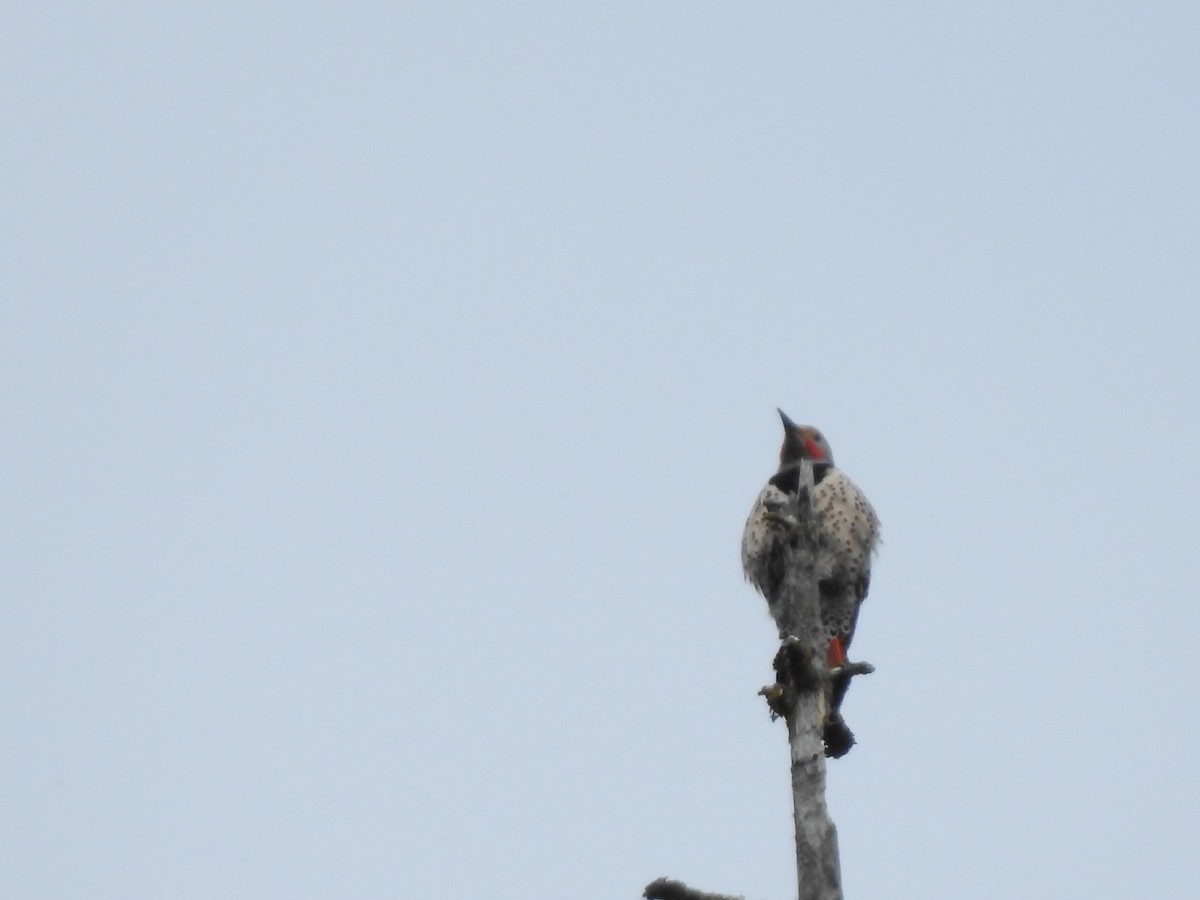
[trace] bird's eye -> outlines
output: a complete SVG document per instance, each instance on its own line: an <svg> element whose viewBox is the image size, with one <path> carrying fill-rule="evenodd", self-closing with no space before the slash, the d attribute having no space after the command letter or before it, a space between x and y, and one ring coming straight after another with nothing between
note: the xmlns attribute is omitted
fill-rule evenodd
<svg viewBox="0 0 1200 900"><path fill-rule="evenodd" d="M823 441L823 437L819 431L814 431L812 436L814 440L819 442Z"/></svg>

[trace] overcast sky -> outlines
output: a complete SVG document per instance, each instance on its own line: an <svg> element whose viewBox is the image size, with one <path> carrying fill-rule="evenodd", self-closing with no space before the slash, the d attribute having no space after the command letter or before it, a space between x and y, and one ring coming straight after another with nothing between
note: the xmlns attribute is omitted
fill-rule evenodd
<svg viewBox="0 0 1200 900"><path fill-rule="evenodd" d="M774 407L820 427L883 519L884 542L852 654L879 669L855 684L843 708L860 744L830 772L848 898L1194 898L1197 888L1199 614L1195 573L1200 433L1200 9L1195 2L453 2L431 3L12 4L0 35L2 236L0 327L4 531L0 545L0 896L14 900L274 898L632 898L660 874L761 900L795 896L786 737L754 692L769 679L775 629L738 566L743 518L775 463L781 434Z"/></svg>

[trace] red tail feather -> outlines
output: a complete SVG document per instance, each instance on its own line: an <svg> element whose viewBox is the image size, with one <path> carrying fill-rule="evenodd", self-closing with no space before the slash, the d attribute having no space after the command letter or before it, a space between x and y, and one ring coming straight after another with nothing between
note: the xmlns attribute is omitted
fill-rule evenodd
<svg viewBox="0 0 1200 900"><path fill-rule="evenodd" d="M847 661L844 649L840 637L835 636L830 640L827 651L827 663L830 668L838 667L844 665Z"/></svg>

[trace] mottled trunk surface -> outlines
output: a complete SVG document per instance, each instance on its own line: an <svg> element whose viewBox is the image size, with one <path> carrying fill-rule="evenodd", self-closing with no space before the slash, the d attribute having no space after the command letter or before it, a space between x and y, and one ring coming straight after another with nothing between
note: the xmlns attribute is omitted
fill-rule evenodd
<svg viewBox="0 0 1200 900"><path fill-rule="evenodd" d="M826 767L823 733L829 694L825 670L826 637L823 625L815 564L817 550L812 502L813 480L812 465L805 459L801 465L799 489L781 514L791 523L793 557L782 586L780 599L792 628L793 664L779 667L791 675L781 675L781 682L790 696L785 708L790 752L799 892L800 900L843 900L836 828L830 819L825 801ZM796 677L806 669L813 677Z"/></svg>

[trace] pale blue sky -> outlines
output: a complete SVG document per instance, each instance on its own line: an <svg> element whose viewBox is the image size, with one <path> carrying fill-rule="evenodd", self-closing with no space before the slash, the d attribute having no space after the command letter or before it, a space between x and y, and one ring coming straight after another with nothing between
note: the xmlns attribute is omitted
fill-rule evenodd
<svg viewBox="0 0 1200 900"><path fill-rule="evenodd" d="M9 9L0 42L4 218L0 363L4 466L0 650L0 896L7 898L631 898L659 874L767 900L794 892L785 737L754 693L769 677L774 627L737 565L741 524L778 451L777 405L820 428L883 518L885 542L854 650L879 670L856 684L844 708L861 744L831 772L848 898L1192 898L1196 891L1198 617L1195 580L1200 312L1200 8L1194 3L447 2L432 4L24 4Z"/></svg>

